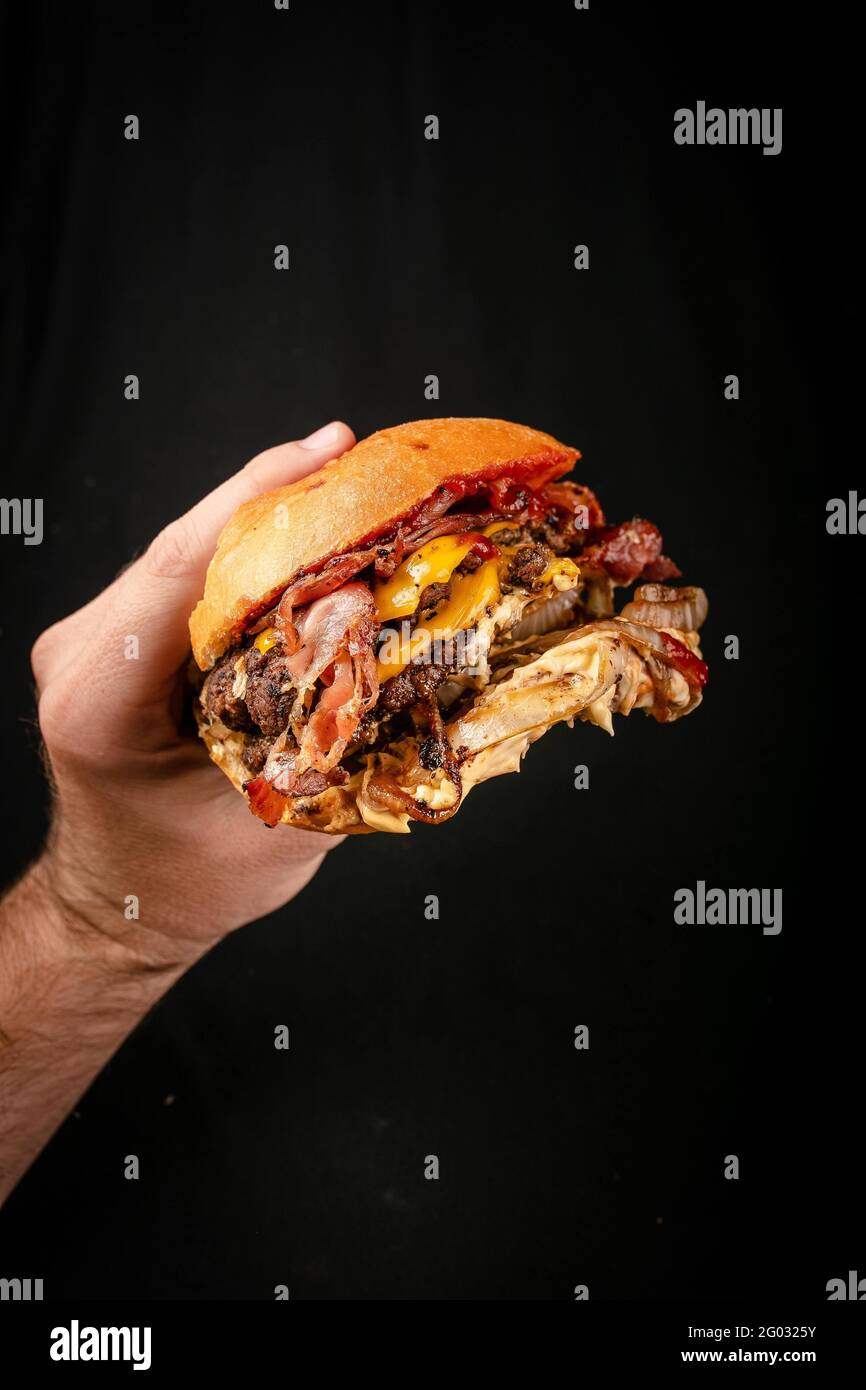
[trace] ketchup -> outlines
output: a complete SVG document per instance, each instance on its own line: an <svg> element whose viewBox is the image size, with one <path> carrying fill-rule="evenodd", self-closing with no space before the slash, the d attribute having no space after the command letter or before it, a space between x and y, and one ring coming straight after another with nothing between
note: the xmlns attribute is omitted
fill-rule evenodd
<svg viewBox="0 0 866 1390"><path fill-rule="evenodd" d="M666 651L669 655L671 664L676 667L693 688L702 689L706 686L709 674L707 665L684 644L667 632L660 632Z"/></svg>

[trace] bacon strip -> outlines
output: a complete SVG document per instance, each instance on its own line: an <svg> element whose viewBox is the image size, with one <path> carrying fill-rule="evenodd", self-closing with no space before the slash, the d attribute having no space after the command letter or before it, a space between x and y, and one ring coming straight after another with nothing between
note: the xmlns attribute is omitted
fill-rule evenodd
<svg viewBox="0 0 866 1390"><path fill-rule="evenodd" d="M285 592L277 610L275 624L285 632L291 624L291 611L330 593L372 563L380 577L390 577L405 555L422 543L443 534L457 534L507 517L516 521L542 512L545 505L555 504L555 488L565 486L592 498L599 517L590 524L601 524L603 517L591 491L572 485L549 484L549 478L564 470L562 458L552 455L543 467L537 458L530 470L516 462L512 474L480 479L455 479L442 484L399 525L393 535L372 540L355 550L331 558L320 571L298 577ZM454 504L468 497L481 501L486 494L488 508L445 515Z"/></svg>
<svg viewBox="0 0 866 1390"><path fill-rule="evenodd" d="M348 774L337 765L363 716L376 702L378 691L374 645L377 632L372 594L366 585L356 581L318 599L302 612L293 628L296 638L286 658L286 667L298 691L293 711L292 734L283 733L271 749L262 774L245 784L251 810L270 826L280 822L287 797L312 796L348 780ZM318 681L325 686L310 716L305 719L308 697ZM287 746L291 738L298 746Z"/></svg>
<svg viewBox="0 0 866 1390"><path fill-rule="evenodd" d="M347 650L336 657L334 680L321 695L303 734L302 747L308 756L316 758L315 766L320 766L323 762L332 763L342 755L364 714L372 707L378 695L378 684L372 647L353 653Z"/></svg>
<svg viewBox="0 0 866 1390"><path fill-rule="evenodd" d="M646 565L641 573L640 577L650 581L659 582L664 582L669 579L682 577L682 572L673 560L664 554L660 554L656 560Z"/></svg>
<svg viewBox="0 0 866 1390"><path fill-rule="evenodd" d="M488 510L480 512L448 514L406 534L399 532L394 541L383 544L376 551L375 566L377 577L389 579L406 555L439 536L464 534L468 531L476 530L493 522L506 519L503 514L494 510Z"/></svg>
<svg viewBox="0 0 866 1390"><path fill-rule="evenodd" d="M608 575L617 585L628 585L640 576L657 580L679 577L681 573L672 560L662 554L662 537L657 527L647 520L636 518L632 521L603 529L598 538L576 557L583 573L597 569Z"/></svg>
<svg viewBox="0 0 866 1390"><path fill-rule="evenodd" d="M546 509L568 514L572 519L578 510L585 512L587 521L586 527L574 524L574 530L594 530L606 525L605 515L595 494L590 488L570 481L550 483L544 488L541 496Z"/></svg>
<svg viewBox="0 0 866 1390"><path fill-rule="evenodd" d="M244 790L247 795L250 811L271 828L280 823L287 799L284 794L276 790L262 773L244 784Z"/></svg>
<svg viewBox="0 0 866 1390"><path fill-rule="evenodd" d="M360 582L352 582L316 600L299 617L296 624L299 641L296 651L287 657L287 667L299 691L310 688L346 648L352 634L362 626L364 621L372 622L375 611L373 597L368 586Z"/></svg>
<svg viewBox="0 0 866 1390"><path fill-rule="evenodd" d="M343 585L374 559L376 553L374 548L341 556L329 563L322 572L297 579L293 585L284 592L274 615L274 625L282 631L287 640L287 646L290 653L295 651L300 643L299 632L292 620L293 609L300 608L332 593Z"/></svg>
<svg viewBox="0 0 866 1390"><path fill-rule="evenodd" d="M374 706L378 693L374 644L378 629L371 590L361 582L352 582L318 599L302 612L294 626L296 641L285 662L298 693L292 713L292 727L299 744L299 770L311 767L325 773L337 764L364 714ZM326 685L309 719L303 720L308 708L309 694L320 680Z"/></svg>
<svg viewBox="0 0 866 1390"><path fill-rule="evenodd" d="M291 797L318 795L330 786L343 785L348 779L348 773L337 767L326 774L311 768L299 773L294 768L297 755L295 751L284 751L272 760L270 755L265 771L244 784L251 811L272 828L281 821L286 802Z"/></svg>
<svg viewBox="0 0 866 1390"><path fill-rule="evenodd" d="M685 678L693 690L701 690L706 686L709 676L708 665L684 644L667 632L660 633L665 649L665 657Z"/></svg>

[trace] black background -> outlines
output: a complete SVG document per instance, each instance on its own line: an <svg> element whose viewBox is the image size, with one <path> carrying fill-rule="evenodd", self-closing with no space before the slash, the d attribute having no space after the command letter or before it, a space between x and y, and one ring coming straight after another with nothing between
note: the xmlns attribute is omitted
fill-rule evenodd
<svg viewBox="0 0 866 1390"><path fill-rule="evenodd" d="M234 5L28 5L4 19L7 310L2 341L3 495L45 497L46 537L40 548L3 536L4 875L10 881L36 852L46 821L27 654L39 629L87 599L168 520L257 451L340 416L358 433L424 415L499 415L545 428L584 451L577 475L597 490L612 521L645 514L663 527L666 549L712 601L704 645L712 680L700 711L669 729L635 715L609 740L595 728L557 729L532 751L521 774L474 791L456 820L437 829L347 842L286 910L229 938L175 988L124 1046L20 1185L0 1219L1 1272L44 1277L46 1296L268 1299L282 1282L295 1298L569 1298L579 1282L597 1299L824 1295L826 1280L866 1264L856 1212L857 973L856 840L860 778L853 629L843 612L862 538L826 536L825 502L862 480L861 454L844 442L859 387L841 329L853 319L845 270L856 231L845 172L847 45L814 10L802 28L784 5L530 7L301 3L284 13L261 1ZM674 925L672 892L703 878L709 885L783 887L784 931ZM783 149L676 147L672 112L697 103L784 108ZM291 271L273 270L273 246L290 245ZM291 1052L274 1051L275 1024L290 1025ZM123 1180L126 1153L140 1155L141 1180ZM590 246L590 271L572 269L577 242ZM140 375L141 401L124 400L123 378ZM141 140L122 138L127 113L141 117ZM590 790L573 790L575 764L590 766ZM741 400L724 400L723 379L739 374ZM427 113L441 118L439 142L423 139ZM740 661L722 659L728 633L741 639ZM573 1050L577 1024L590 1026L590 1051ZM440 375L440 401L424 400L427 374ZM740 1181L722 1178L729 1153L740 1156ZM440 1156L440 1181L422 1176L429 1153ZM428 923L423 901L435 892L442 916Z"/></svg>

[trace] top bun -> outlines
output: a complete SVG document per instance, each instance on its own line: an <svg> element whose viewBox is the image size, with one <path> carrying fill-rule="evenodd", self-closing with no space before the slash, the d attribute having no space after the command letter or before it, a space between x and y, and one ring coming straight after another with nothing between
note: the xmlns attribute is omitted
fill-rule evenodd
<svg viewBox="0 0 866 1390"><path fill-rule="evenodd" d="M303 571L316 570L328 559L390 534L447 480L483 481L517 470L521 476L542 481L567 473L580 454L546 433L506 421L478 418L447 418L411 422L377 432L310 475L251 500L240 507L224 528L207 572L204 595L189 618L193 654L201 670L208 670L225 652L248 622L264 612Z"/></svg>

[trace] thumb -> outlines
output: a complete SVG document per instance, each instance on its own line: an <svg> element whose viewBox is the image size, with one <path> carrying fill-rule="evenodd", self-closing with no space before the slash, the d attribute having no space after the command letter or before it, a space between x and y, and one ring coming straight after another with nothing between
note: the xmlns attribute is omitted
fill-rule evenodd
<svg viewBox="0 0 866 1390"><path fill-rule="evenodd" d="M307 475L354 445L354 435L347 425L334 421L302 441L287 443L265 451L158 534L144 555L115 581L110 612L96 637L98 665L111 665L116 675L118 665L126 669L133 686L125 692L124 703L150 705L171 683L189 650L188 617L203 591L206 571L225 523L244 501ZM134 662L119 660L125 634L136 634L142 659Z"/></svg>
<svg viewBox="0 0 866 1390"><path fill-rule="evenodd" d="M300 479L352 447L355 441L352 431L343 422L332 422L301 441L281 445L263 452L158 535L140 561L125 573L128 604L139 608L145 621L151 668L172 675L184 657L189 646L188 616L202 593L206 571L224 525L241 504L269 490Z"/></svg>

